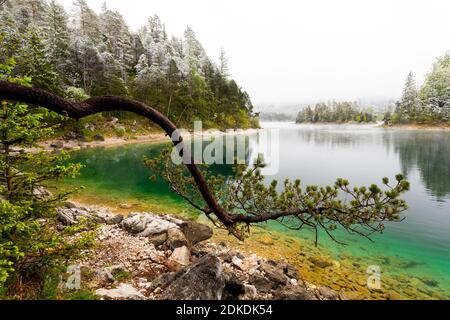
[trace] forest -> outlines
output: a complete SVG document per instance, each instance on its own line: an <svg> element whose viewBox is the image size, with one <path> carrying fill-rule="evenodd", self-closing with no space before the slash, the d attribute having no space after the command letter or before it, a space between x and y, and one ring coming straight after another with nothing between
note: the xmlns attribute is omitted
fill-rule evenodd
<svg viewBox="0 0 450 320"><path fill-rule="evenodd" d="M12 76L30 77L32 85L60 95L73 101L80 101L90 96L109 95L131 97L154 107L165 114L178 126L190 127L193 120L202 119L204 128L246 128L259 126L253 114L253 107L249 95L230 77L224 49L220 53L217 64L210 59L192 29L187 27L182 37L169 36L162 21L154 14L138 32L131 31L121 14L104 6L100 14L96 14L84 0L74 0L73 9L69 14L57 1L32 0L8 0L0 8L0 63L12 65ZM104 117L126 118L131 115L118 112L111 114L103 114ZM104 121L101 116L94 121L100 122ZM64 126L74 126L69 120Z"/></svg>
<svg viewBox="0 0 450 320"><path fill-rule="evenodd" d="M297 123L345 123L350 122L365 123L374 122L376 118L372 109L363 109L354 102L339 102L333 101L328 103L323 102L315 104L313 107L307 106L298 113L296 120Z"/></svg>
<svg viewBox="0 0 450 320"><path fill-rule="evenodd" d="M441 57L434 63L430 72L426 75L425 80L421 87L417 86L413 73L408 73L402 95L400 100L396 102L395 107L385 113L385 122L395 124L415 123L424 124L449 124L450 118L450 54L448 53Z"/></svg>

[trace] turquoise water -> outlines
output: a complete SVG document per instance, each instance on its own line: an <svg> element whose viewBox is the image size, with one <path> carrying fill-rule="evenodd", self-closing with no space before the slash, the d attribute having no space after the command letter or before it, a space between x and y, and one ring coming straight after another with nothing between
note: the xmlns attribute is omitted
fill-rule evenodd
<svg viewBox="0 0 450 320"><path fill-rule="evenodd" d="M380 265L382 272L392 275L401 275L417 279L432 279L433 283L426 289L450 298L450 132L386 129L363 125L300 125L281 123L265 123L265 131L274 128L279 129L279 170L266 178L279 180L301 178L303 184L331 185L337 177L345 177L354 185L380 184L383 176L391 177L400 172L404 173L411 183L411 189L405 196L410 208L404 213L405 220L400 223L389 223L384 234L373 237L374 243L356 236L340 233L339 238L349 244L345 246L338 245L322 235L319 239L320 246L329 251L336 259L348 256L356 257L367 265ZM73 159L86 164L80 177L70 183L86 185L86 191L100 195L160 204L178 210L188 210L186 205L172 193L162 181L150 182L150 171L143 166L142 156L155 154L164 146L152 144L136 144L104 149L85 150L74 153ZM279 225L271 224L268 227L311 241L313 235L307 229L296 233L282 229ZM247 145L247 154L253 154L260 142L255 134ZM215 167L223 174L231 175L232 171L229 166Z"/></svg>

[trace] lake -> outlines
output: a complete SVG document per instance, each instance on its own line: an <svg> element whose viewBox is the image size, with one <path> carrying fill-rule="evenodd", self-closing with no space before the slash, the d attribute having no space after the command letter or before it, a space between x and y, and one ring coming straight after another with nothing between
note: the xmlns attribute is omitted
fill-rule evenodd
<svg viewBox="0 0 450 320"><path fill-rule="evenodd" d="M450 132L391 129L378 128L372 125L298 125L291 123L263 123L264 130L278 129L279 139L276 146L279 151L279 168L277 172L266 177L268 181L272 179L280 180L301 178L303 184L325 185L332 184L339 176L348 179L353 187L376 183L380 185L382 177L389 177L392 181L397 173L404 173L411 184L411 190L403 196L410 206L402 215L406 219L398 223L388 223L384 233L373 237L374 242L338 231L338 237L349 245L343 246L335 243L322 234L319 238L320 248L326 251L329 256L339 261L349 259L353 261L354 271L363 274L367 266L376 265L381 268L382 274L393 279L387 286L400 288L406 297L433 298L450 298ZM146 208L156 211L182 212L191 215L195 213L171 192L161 180L150 182L151 173L143 164L143 155L151 156L156 154L165 146L160 144L132 144L119 147L100 149L87 149L73 153L73 159L86 165L79 178L67 182L71 185L83 185L87 188L80 194L89 201L101 203L112 202L117 204L123 202L135 204L137 209ZM287 231L277 224L270 223L267 228L311 244L312 234L310 230ZM251 155L257 148L261 133L249 136L247 152ZM222 174L231 175L233 171L229 165L214 168Z"/></svg>

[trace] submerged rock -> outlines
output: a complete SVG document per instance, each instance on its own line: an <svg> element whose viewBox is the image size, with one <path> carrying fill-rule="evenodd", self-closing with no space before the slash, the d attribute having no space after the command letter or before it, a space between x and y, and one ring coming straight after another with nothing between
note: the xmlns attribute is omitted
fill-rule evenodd
<svg viewBox="0 0 450 320"><path fill-rule="evenodd" d="M311 262L316 266L320 268L326 268L332 266L333 266L333 262L321 257L315 256L317 257L312 257L308 260Z"/></svg>

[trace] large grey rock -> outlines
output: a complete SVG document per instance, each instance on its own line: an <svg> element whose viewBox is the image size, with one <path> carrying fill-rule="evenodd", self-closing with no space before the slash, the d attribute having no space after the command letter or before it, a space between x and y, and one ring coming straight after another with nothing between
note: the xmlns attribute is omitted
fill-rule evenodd
<svg viewBox="0 0 450 320"><path fill-rule="evenodd" d="M135 234L142 237L147 237L153 235L162 233L167 231L172 228L178 228L178 226L174 223L166 220L159 216L153 214L147 213L132 213L126 218L121 222L121 226L126 230L131 233Z"/></svg>
<svg viewBox="0 0 450 320"><path fill-rule="evenodd" d="M182 230L186 237L192 245L194 245L202 241L203 241L207 240L212 237L213 233L213 231L209 226L195 222L191 221L186 221L185 223L181 225Z"/></svg>
<svg viewBox="0 0 450 320"><path fill-rule="evenodd" d="M225 284L224 278L222 272L222 265L220 259L216 256L212 254L207 254L198 261L196 263L185 269L185 271L170 284L159 298L169 300L221 300Z"/></svg>
<svg viewBox="0 0 450 320"><path fill-rule="evenodd" d="M70 225L75 225L79 223L83 218L86 219L95 220L95 218L89 211L81 209L75 208L68 208L60 207L56 209L58 216L58 220L63 223L61 224L72 226Z"/></svg>
<svg viewBox="0 0 450 320"><path fill-rule="evenodd" d="M82 220L89 220L100 223L113 224L117 224L121 222L124 216L118 215L112 213L106 209L91 210L87 208L81 207L76 206L73 202L66 202L64 206L57 208L58 219L65 225L74 225L78 224Z"/></svg>
<svg viewBox="0 0 450 320"><path fill-rule="evenodd" d="M145 299L145 296L136 289L130 285L121 283L117 288L113 289L96 289L95 294L105 299L118 300L141 300Z"/></svg>

